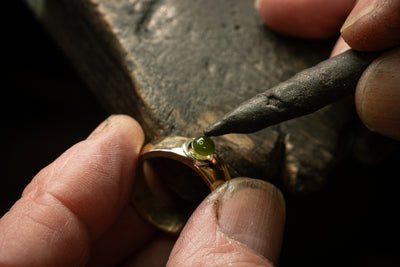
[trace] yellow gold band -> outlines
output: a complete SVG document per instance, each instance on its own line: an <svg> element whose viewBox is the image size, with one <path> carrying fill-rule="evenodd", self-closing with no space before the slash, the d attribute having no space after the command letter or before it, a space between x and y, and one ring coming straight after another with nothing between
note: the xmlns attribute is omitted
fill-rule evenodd
<svg viewBox="0 0 400 267"><path fill-rule="evenodd" d="M168 137L156 144L147 144L143 149L140 156L136 174L134 181L132 201L139 213L148 221L160 229L171 234L179 234L190 215L198 205L208 194L230 178L230 176L226 166L220 158L215 153L206 159L197 159L191 152L190 143L193 139L177 136L175 137Z"/></svg>

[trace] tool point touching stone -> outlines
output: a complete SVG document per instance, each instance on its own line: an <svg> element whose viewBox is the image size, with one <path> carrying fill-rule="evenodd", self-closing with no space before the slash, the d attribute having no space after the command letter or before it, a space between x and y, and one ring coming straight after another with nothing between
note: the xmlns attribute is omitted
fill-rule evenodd
<svg viewBox="0 0 400 267"><path fill-rule="evenodd" d="M193 139L192 146L193 150L198 154L204 156L208 156L213 154L215 150L215 145L212 139L206 136L201 136Z"/></svg>

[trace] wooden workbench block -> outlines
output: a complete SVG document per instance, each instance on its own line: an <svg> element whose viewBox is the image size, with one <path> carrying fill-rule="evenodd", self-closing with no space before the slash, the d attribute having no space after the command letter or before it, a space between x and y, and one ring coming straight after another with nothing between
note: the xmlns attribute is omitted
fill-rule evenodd
<svg viewBox="0 0 400 267"><path fill-rule="evenodd" d="M246 99L288 78L298 71L315 64L329 55L330 43L315 43L282 37L272 32L264 26L251 1L231 0L84 0L25 0L66 54L82 77L107 109L112 113L124 113L132 115L142 124L149 142L167 135L197 136L211 123ZM233 177L238 175L266 179L281 176L290 189L299 192L317 190L325 181L330 170L336 163L341 131L350 118L348 105L337 104L325 108L317 113L274 126L250 135L228 135L216 138L217 150L228 163Z"/></svg>

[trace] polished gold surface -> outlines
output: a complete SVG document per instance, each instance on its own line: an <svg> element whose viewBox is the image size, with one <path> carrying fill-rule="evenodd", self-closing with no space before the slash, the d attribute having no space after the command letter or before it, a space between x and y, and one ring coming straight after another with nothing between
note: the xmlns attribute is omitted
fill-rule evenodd
<svg viewBox="0 0 400 267"><path fill-rule="evenodd" d="M168 137L156 144L147 144L143 149L140 156L134 183L132 200L135 207L142 216L151 223L160 229L171 234L179 234L190 215L197 206L209 193L230 178L226 165L223 162L215 153L206 158L197 158L195 153L192 153L191 143L193 139L177 136L175 137Z"/></svg>

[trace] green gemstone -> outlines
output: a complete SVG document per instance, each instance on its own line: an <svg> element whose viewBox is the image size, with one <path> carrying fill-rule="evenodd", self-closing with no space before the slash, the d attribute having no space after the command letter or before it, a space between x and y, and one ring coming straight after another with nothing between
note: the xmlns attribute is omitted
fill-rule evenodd
<svg viewBox="0 0 400 267"><path fill-rule="evenodd" d="M204 156L208 156L213 154L215 150L215 145L211 138L210 138L206 136L201 136L193 139L192 146L193 150L198 154Z"/></svg>

